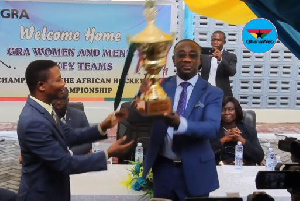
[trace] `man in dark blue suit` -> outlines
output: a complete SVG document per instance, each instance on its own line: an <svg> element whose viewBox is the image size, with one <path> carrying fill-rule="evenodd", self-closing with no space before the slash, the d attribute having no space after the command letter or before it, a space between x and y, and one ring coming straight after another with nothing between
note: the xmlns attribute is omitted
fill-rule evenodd
<svg viewBox="0 0 300 201"><path fill-rule="evenodd" d="M89 127L89 124L86 116L84 111L78 109L73 107L68 106L69 100L69 92L67 88L65 87L63 91L63 96L60 98L56 99L52 101L53 108L58 116L62 122L66 124L70 127L74 129L76 128L80 128ZM70 148L72 152L76 155L85 154L89 152L92 148L92 143L83 143L85 144L78 145L71 147Z"/></svg>
<svg viewBox="0 0 300 201"><path fill-rule="evenodd" d="M211 44L214 50L211 56L206 54L202 55L202 61L201 74L202 78L208 81L209 83L222 89L224 93L224 96L233 96L232 90L231 90L229 77L236 75L236 67L237 59L236 55L224 49L224 46L226 42L226 36L224 32L220 31L215 31L211 37Z"/></svg>
<svg viewBox="0 0 300 201"><path fill-rule="evenodd" d="M35 200L42 201L70 201L70 180L69 175L93 171L107 170L107 160L109 157L122 155L129 149L133 142L124 144L124 138L117 141L113 144L105 151L83 155L74 155L70 152L69 147L78 144L99 140L106 137L106 130L112 127L119 121L127 117L126 112L117 112L110 115L103 121L96 126L80 129L73 130L60 122L52 108L51 103L53 100L62 96L65 83L61 77L59 68L55 62L48 60L38 60L30 63L26 70L25 77L30 93L30 95L19 117L17 133L23 158L22 169L22 174L18 196L18 201L31 201Z"/></svg>
<svg viewBox="0 0 300 201"><path fill-rule="evenodd" d="M208 196L210 192L218 188L219 184L216 168L214 154L208 139L215 138L220 126L223 93L221 89L212 86L198 75L198 68L200 65L201 48L196 42L186 39L177 43L174 48L173 62L177 70L177 75L167 78L162 82L162 86L171 100L174 112L170 114L165 114L163 118L154 122L144 166L144 177L152 167L153 171L154 191L154 197L165 198L173 200L183 200L187 197L197 197ZM140 88L140 93L147 92L150 80L145 80ZM182 101L180 97L184 90L186 90L185 102L182 108ZM183 88L184 81L187 87Z"/></svg>

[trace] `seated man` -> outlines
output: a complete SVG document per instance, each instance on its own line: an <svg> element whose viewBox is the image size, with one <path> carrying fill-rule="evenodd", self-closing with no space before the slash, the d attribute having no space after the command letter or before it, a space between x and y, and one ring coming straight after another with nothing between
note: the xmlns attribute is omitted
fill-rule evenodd
<svg viewBox="0 0 300 201"><path fill-rule="evenodd" d="M226 98L225 96L222 105L222 125L215 139L211 140L212 147L215 152L216 156L216 163L219 164L220 160L227 164L233 164L235 160L235 146L237 143L237 141L241 141L243 145L243 159L245 165L251 165L260 164L264 157L264 153L262 148L258 140L256 128L250 125L243 122L243 112L241 107L238 101L233 97L227 96Z"/></svg>
<svg viewBox="0 0 300 201"><path fill-rule="evenodd" d="M68 106L69 100L69 92L67 88L64 88L64 95L62 98L53 100L52 103L53 108L60 119L63 123L65 123L72 128L80 128L89 127L89 124L86 116L84 112L78 109L71 107ZM72 147L71 148L72 152L77 155L81 154L85 154L89 152L92 148L92 144L91 143L87 143L80 145Z"/></svg>

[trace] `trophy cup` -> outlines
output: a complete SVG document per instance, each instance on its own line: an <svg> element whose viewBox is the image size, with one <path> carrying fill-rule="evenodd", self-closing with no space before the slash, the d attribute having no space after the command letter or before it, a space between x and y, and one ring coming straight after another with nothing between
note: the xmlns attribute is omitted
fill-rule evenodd
<svg viewBox="0 0 300 201"><path fill-rule="evenodd" d="M153 0L148 0L145 5L144 15L145 15L148 23L147 27L143 31L132 37L128 39L130 43L134 43L139 54L139 65L145 69L146 73L146 79L152 80L152 85L150 88L150 92L146 93L142 93L140 96L140 100L138 104L138 110L143 114L151 116L154 115L161 115L165 113L170 113L172 110L171 100L161 86L159 82L159 74L162 69L166 66L167 58L168 53L171 47L173 42L174 36L163 32L155 25L156 15L157 11L155 3Z"/></svg>

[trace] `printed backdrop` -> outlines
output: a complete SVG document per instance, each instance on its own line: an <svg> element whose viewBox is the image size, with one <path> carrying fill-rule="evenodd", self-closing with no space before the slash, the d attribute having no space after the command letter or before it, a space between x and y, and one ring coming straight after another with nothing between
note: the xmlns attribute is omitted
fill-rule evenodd
<svg viewBox="0 0 300 201"><path fill-rule="evenodd" d="M0 19L0 68L1 72L0 79L0 100L25 100L29 92L27 88L24 76L26 68L31 61L39 59L51 59L58 63L72 99L84 101L91 100L113 100L115 95L128 49L128 37L140 32L146 27L147 22L143 15L144 5L123 3L103 4L94 2L80 3L38 2L25 2L5 1L0 3L1 14ZM137 58L136 55L130 69L122 98L130 98L134 96L144 76L144 72L135 73ZM172 5L158 5L157 25L163 32L171 33L171 11ZM168 67L167 76L171 73Z"/></svg>

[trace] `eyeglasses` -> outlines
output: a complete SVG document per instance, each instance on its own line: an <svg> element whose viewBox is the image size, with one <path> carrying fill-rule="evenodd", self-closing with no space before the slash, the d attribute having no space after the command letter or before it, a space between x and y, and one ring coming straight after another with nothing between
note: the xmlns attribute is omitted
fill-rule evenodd
<svg viewBox="0 0 300 201"><path fill-rule="evenodd" d="M177 57L182 59L188 57L192 59L195 59L199 57L199 54L195 52L196 53L191 53L187 54L184 52L180 52L176 54Z"/></svg>

